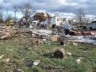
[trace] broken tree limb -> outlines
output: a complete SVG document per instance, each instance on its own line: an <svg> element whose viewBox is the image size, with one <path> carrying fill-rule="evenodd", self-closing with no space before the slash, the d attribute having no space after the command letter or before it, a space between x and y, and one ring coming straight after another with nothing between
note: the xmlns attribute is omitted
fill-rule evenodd
<svg viewBox="0 0 96 72"><path fill-rule="evenodd" d="M64 58L65 54L65 50L63 48L59 48L57 49L56 49L54 53L54 57L59 58Z"/></svg>

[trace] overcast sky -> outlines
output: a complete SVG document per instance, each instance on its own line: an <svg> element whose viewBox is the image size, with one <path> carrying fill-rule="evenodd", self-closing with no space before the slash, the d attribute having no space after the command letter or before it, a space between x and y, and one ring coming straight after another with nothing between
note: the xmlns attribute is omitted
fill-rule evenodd
<svg viewBox="0 0 96 72"><path fill-rule="evenodd" d="M5 8L10 7L15 4L18 5L22 5L27 2L30 2L28 3L32 4L32 6L33 10L37 10L42 12L43 11L47 12L52 13L52 14L57 12L61 14L60 15L65 17L66 16L70 16L68 17L75 16L75 14L79 11L77 10L81 8L82 9L83 9L86 14L91 17L91 16L95 16L96 14L96 0L0 0L0 5L4 6Z"/></svg>

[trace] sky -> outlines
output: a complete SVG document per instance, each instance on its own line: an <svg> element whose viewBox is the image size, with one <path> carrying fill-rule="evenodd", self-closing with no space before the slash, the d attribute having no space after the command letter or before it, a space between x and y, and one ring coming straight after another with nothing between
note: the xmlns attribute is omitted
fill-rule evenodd
<svg viewBox="0 0 96 72"><path fill-rule="evenodd" d="M32 5L32 9L40 12L47 12L53 15L57 13L61 14L60 15L60 16L65 17L69 17L69 18L73 17L77 14L79 9L82 9L88 17L95 17L96 15L96 0L15 0L17 1L13 0L0 0L0 5L1 5L6 8L11 8L13 4L14 5L23 5L24 3L28 3L28 2Z"/></svg>

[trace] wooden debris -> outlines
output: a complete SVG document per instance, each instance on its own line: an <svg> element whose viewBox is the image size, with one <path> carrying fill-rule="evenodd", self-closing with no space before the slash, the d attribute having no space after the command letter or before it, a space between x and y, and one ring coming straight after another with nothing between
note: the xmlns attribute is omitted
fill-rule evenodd
<svg viewBox="0 0 96 72"><path fill-rule="evenodd" d="M36 48L38 48L42 43L43 42L38 39L34 39L36 40L33 40L33 43Z"/></svg>
<svg viewBox="0 0 96 72"><path fill-rule="evenodd" d="M7 63L10 61L10 58L8 58L6 59L2 60Z"/></svg>
<svg viewBox="0 0 96 72"><path fill-rule="evenodd" d="M57 39L61 36L58 35L54 35L56 36L51 37L51 41L54 41L52 42L57 41L59 40Z"/></svg>
<svg viewBox="0 0 96 72"><path fill-rule="evenodd" d="M5 56L3 55L1 55L0 58L1 59Z"/></svg>
<svg viewBox="0 0 96 72"><path fill-rule="evenodd" d="M59 58L64 58L65 54L65 50L63 48L59 48L57 49L56 49L54 53L54 57Z"/></svg>
<svg viewBox="0 0 96 72"><path fill-rule="evenodd" d="M11 34L12 33L6 32L4 36L1 37L2 40L7 39L12 37Z"/></svg>
<svg viewBox="0 0 96 72"><path fill-rule="evenodd" d="M2 35L0 39L3 39L1 40L12 38L16 32L14 27L7 27L1 32L2 34Z"/></svg>

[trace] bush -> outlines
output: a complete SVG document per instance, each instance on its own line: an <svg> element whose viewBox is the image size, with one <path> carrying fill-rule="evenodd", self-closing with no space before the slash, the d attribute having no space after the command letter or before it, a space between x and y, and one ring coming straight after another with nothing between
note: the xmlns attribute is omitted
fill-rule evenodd
<svg viewBox="0 0 96 72"><path fill-rule="evenodd" d="M3 23L4 22L3 19L0 18L0 23Z"/></svg>

